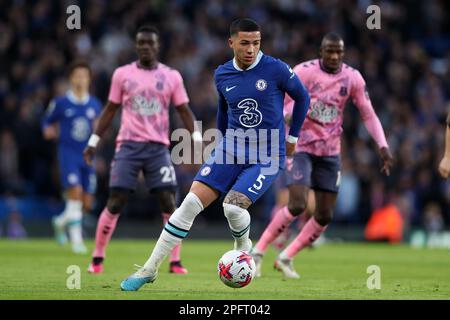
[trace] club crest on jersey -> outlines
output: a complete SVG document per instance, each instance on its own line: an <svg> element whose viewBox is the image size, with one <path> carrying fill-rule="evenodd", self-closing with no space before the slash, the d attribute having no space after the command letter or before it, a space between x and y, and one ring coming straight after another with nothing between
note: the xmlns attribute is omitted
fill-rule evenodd
<svg viewBox="0 0 450 320"><path fill-rule="evenodd" d="M262 115L260 111L258 109L258 104L256 100L249 98L248 98L239 102L237 106L240 109L244 109L243 113L239 117L239 122L244 126L248 128L255 127L259 125L262 121Z"/></svg>
<svg viewBox="0 0 450 320"><path fill-rule="evenodd" d="M264 91L267 87L267 83L264 79L260 79L258 80L257 80L255 85L258 90L260 91Z"/></svg>
<svg viewBox="0 0 450 320"><path fill-rule="evenodd" d="M340 96L347 96L347 87L343 86L342 85L339 92Z"/></svg>
<svg viewBox="0 0 450 320"><path fill-rule="evenodd" d="M159 81L158 81L156 85L156 89L160 91L163 91L164 87L164 83Z"/></svg>

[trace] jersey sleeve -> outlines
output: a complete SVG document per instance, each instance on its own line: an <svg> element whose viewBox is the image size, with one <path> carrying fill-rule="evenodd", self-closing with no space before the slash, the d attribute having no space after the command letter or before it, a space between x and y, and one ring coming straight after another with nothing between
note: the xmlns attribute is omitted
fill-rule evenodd
<svg viewBox="0 0 450 320"><path fill-rule="evenodd" d="M228 127L228 106L226 101L224 97L219 88L219 85L217 77L217 69L214 78L216 88L218 95L218 108L216 120L217 122L217 129L221 132L223 136L225 136L227 127Z"/></svg>
<svg viewBox="0 0 450 320"><path fill-rule="evenodd" d="M281 61L280 84L280 89L287 93L294 102L292 116L291 126L289 130L289 135L294 137L298 137L299 133L307 114L310 102L310 98L308 93L305 87L298 77L294 72L288 65ZM287 105L285 102L285 106L289 105L289 101Z"/></svg>
<svg viewBox="0 0 450 320"><path fill-rule="evenodd" d="M121 104L122 102L123 93L122 78L122 73L120 68L119 68L114 71L114 72L112 77L110 89L109 96L108 100L116 104Z"/></svg>
<svg viewBox="0 0 450 320"><path fill-rule="evenodd" d="M49 104L41 123L42 128L44 128L58 121L59 121L61 113L61 104L57 102L59 101L57 99L53 99Z"/></svg>
<svg viewBox="0 0 450 320"><path fill-rule="evenodd" d="M353 102L359 110L360 114L365 126L372 137L376 142L380 148L388 146L384 132L380 121L375 112L370 99L365 81L359 71L355 70L355 74L353 78L352 89L352 100Z"/></svg>
<svg viewBox="0 0 450 320"><path fill-rule="evenodd" d="M189 103L189 99L184 85L182 76L181 75L178 71L174 70L173 75L173 90L171 99L172 103L175 107L180 106L184 104Z"/></svg>
<svg viewBox="0 0 450 320"><path fill-rule="evenodd" d="M285 116L292 113L294 104L295 101L287 94L285 94L284 104L284 108L283 112L284 116ZM304 72L304 68L301 67L301 64L297 64L293 69L294 73L299 77L300 81L304 84L305 82L304 78L306 78L306 73Z"/></svg>

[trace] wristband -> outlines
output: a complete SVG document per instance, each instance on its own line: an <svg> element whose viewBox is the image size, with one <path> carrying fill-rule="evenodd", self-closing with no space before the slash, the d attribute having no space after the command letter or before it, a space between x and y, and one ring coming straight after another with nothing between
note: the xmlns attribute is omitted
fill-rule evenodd
<svg viewBox="0 0 450 320"><path fill-rule="evenodd" d="M293 137L295 136L288 135L287 139L286 139L288 143L295 144L297 143L298 139L298 137Z"/></svg>
<svg viewBox="0 0 450 320"><path fill-rule="evenodd" d="M88 142L88 146L94 148L96 148L97 145L100 140L100 136L99 136L96 134L92 134L89 139Z"/></svg>
<svg viewBox="0 0 450 320"><path fill-rule="evenodd" d="M198 131L194 131L192 134L192 140L195 142L202 142L202 134Z"/></svg>

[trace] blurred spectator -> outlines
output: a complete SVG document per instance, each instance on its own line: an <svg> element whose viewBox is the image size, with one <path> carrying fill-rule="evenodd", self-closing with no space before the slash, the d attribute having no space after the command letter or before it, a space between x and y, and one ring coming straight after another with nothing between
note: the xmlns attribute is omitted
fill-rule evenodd
<svg viewBox="0 0 450 320"><path fill-rule="evenodd" d="M13 135L11 131L7 129L0 132L0 191L3 192L9 191L14 192L20 190L20 179L18 167L18 150L16 142Z"/></svg>

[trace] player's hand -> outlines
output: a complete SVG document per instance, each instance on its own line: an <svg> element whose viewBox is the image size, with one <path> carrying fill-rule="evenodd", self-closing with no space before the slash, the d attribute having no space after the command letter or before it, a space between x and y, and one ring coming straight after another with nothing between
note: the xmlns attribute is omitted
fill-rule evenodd
<svg viewBox="0 0 450 320"><path fill-rule="evenodd" d="M85 162L90 166L92 165L94 156L95 154L95 148L88 146L84 149L83 153L83 157Z"/></svg>
<svg viewBox="0 0 450 320"><path fill-rule="evenodd" d="M292 156L294 154L296 143L292 143L286 142L286 156Z"/></svg>
<svg viewBox="0 0 450 320"><path fill-rule="evenodd" d="M382 165L381 172L382 172L387 176L391 175L390 174L390 169L393 165L393 158L389 148L385 147L384 147L380 149L380 152L383 163L383 167Z"/></svg>
<svg viewBox="0 0 450 320"><path fill-rule="evenodd" d="M442 178L446 179L449 177L450 173L450 156L444 156L441 161L439 165L438 171Z"/></svg>

